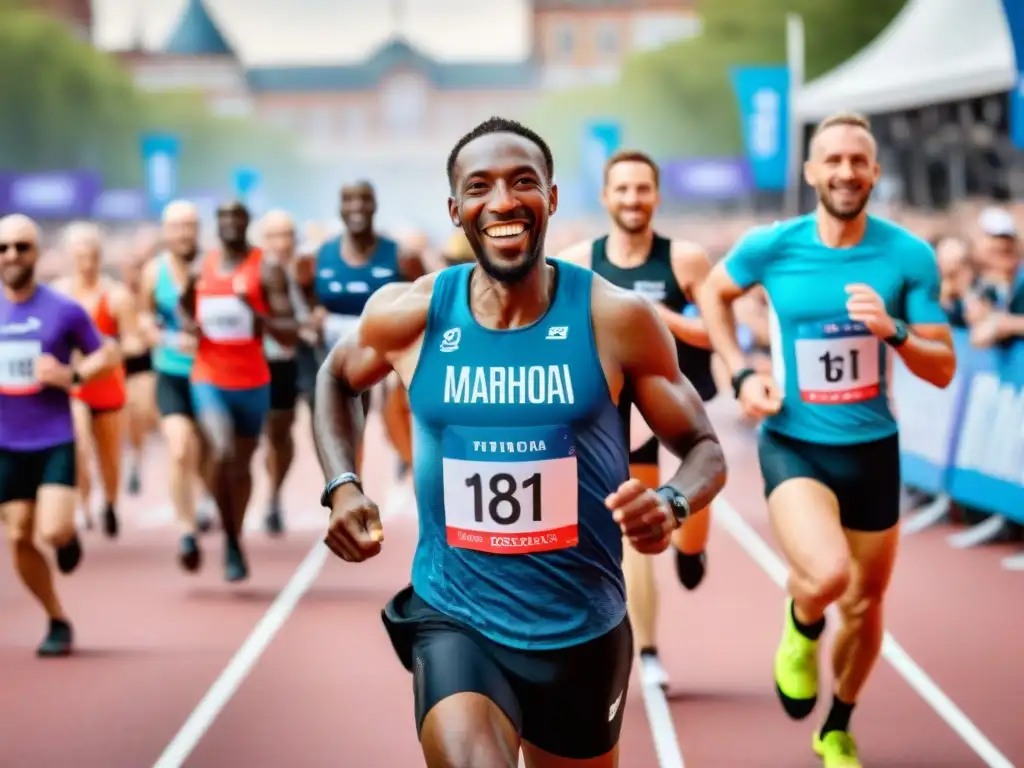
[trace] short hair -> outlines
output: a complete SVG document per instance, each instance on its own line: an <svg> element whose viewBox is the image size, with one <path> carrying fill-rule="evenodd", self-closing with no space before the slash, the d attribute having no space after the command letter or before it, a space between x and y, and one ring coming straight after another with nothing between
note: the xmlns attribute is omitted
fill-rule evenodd
<svg viewBox="0 0 1024 768"><path fill-rule="evenodd" d="M554 178L554 163L552 153L548 145L536 132L517 121L497 116L493 116L475 127L456 142L447 159L447 176L450 188L454 191L454 167L459 154L464 147L472 141L483 136L496 133L511 133L531 141L539 148L544 158L549 183Z"/></svg>
<svg viewBox="0 0 1024 768"><path fill-rule="evenodd" d="M623 149L615 152L609 157L605 164L603 172L603 179L605 184L607 184L610 171L617 164L628 162L633 162L645 164L652 170L656 187L660 187L660 170L657 164L650 156L640 150Z"/></svg>
<svg viewBox="0 0 1024 768"><path fill-rule="evenodd" d="M343 183L340 188L339 193L343 195L346 190L361 188L368 190L373 197L376 197L376 191L373 183L366 179L358 179L351 182Z"/></svg>
<svg viewBox="0 0 1024 768"><path fill-rule="evenodd" d="M826 130L836 126L848 126L860 128L870 133L872 133L869 119L862 114L854 112L838 112L827 116L817 125L812 135L812 140Z"/></svg>
<svg viewBox="0 0 1024 768"><path fill-rule="evenodd" d="M71 223L65 228L63 235L63 241L66 246L78 240L85 240L94 244L98 247L101 247L103 242L103 232L99 225L92 222L79 220Z"/></svg>

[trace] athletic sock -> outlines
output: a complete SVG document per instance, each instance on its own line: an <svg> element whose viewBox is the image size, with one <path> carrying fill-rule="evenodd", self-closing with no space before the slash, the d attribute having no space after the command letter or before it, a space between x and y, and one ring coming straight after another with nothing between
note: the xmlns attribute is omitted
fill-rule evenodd
<svg viewBox="0 0 1024 768"><path fill-rule="evenodd" d="M821 635L825 626L825 618L823 617L812 625L803 624L797 617L795 613L795 601L791 603L791 615L795 626L798 632L805 637L811 640L817 640Z"/></svg>
<svg viewBox="0 0 1024 768"><path fill-rule="evenodd" d="M645 646L639 650L639 655L641 659L651 657L658 657L658 649L654 646Z"/></svg>
<svg viewBox="0 0 1024 768"><path fill-rule="evenodd" d="M828 733L833 731L848 732L850 720L855 704L843 702L838 696L834 695L831 707L819 735L823 737Z"/></svg>

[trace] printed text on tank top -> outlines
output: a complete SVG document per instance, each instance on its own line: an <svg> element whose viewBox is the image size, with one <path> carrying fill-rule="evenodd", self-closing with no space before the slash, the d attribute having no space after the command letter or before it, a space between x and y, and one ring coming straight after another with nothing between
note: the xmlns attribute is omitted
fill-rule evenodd
<svg viewBox="0 0 1024 768"><path fill-rule="evenodd" d="M218 262L210 271L216 270L221 272L213 276L213 280L230 278L233 295L227 293L213 294L204 293L201 289L197 290L197 320L204 336L212 342L228 345L242 345L252 343L256 337L256 320L253 310L242 297L252 291L245 273L232 274L244 264L247 259L241 261L225 271L219 271L223 265ZM205 274L201 281L210 279Z"/></svg>
<svg viewBox="0 0 1024 768"><path fill-rule="evenodd" d="M43 326L42 320L32 316L24 321L0 326L0 395L21 396L31 395L40 392L42 387L36 376L35 369L36 361L42 354L42 341L38 339L26 339L21 337L28 335L38 335Z"/></svg>
<svg viewBox="0 0 1024 768"><path fill-rule="evenodd" d="M802 324L797 327L795 344L798 384L801 401L818 404L847 404L870 400L880 395L879 351L880 341L861 323L852 321L848 318L839 318L831 322Z"/></svg>

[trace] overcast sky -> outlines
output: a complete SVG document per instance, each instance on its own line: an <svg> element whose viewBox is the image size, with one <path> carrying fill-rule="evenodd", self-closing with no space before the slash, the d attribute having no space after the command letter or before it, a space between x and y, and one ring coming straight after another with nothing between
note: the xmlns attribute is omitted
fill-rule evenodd
<svg viewBox="0 0 1024 768"><path fill-rule="evenodd" d="M401 32L420 49L438 59L456 61L515 61L526 57L529 43L528 2L522 0L390 0L205 0L212 17L247 65L358 62L395 32L392 7L405 5ZM93 0L96 44L106 49L127 48L140 28L147 48L158 49L166 40L189 0Z"/></svg>

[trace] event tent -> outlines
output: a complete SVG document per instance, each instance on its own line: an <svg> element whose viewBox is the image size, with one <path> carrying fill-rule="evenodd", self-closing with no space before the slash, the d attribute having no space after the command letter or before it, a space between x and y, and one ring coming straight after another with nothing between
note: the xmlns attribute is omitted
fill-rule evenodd
<svg viewBox="0 0 1024 768"><path fill-rule="evenodd" d="M889 26L873 41L852 58L798 90L794 102L795 116L803 122L812 123L835 111L852 110L873 114L902 110L1010 90L1015 85L1016 71L1012 43L1001 0L909 0Z"/></svg>

